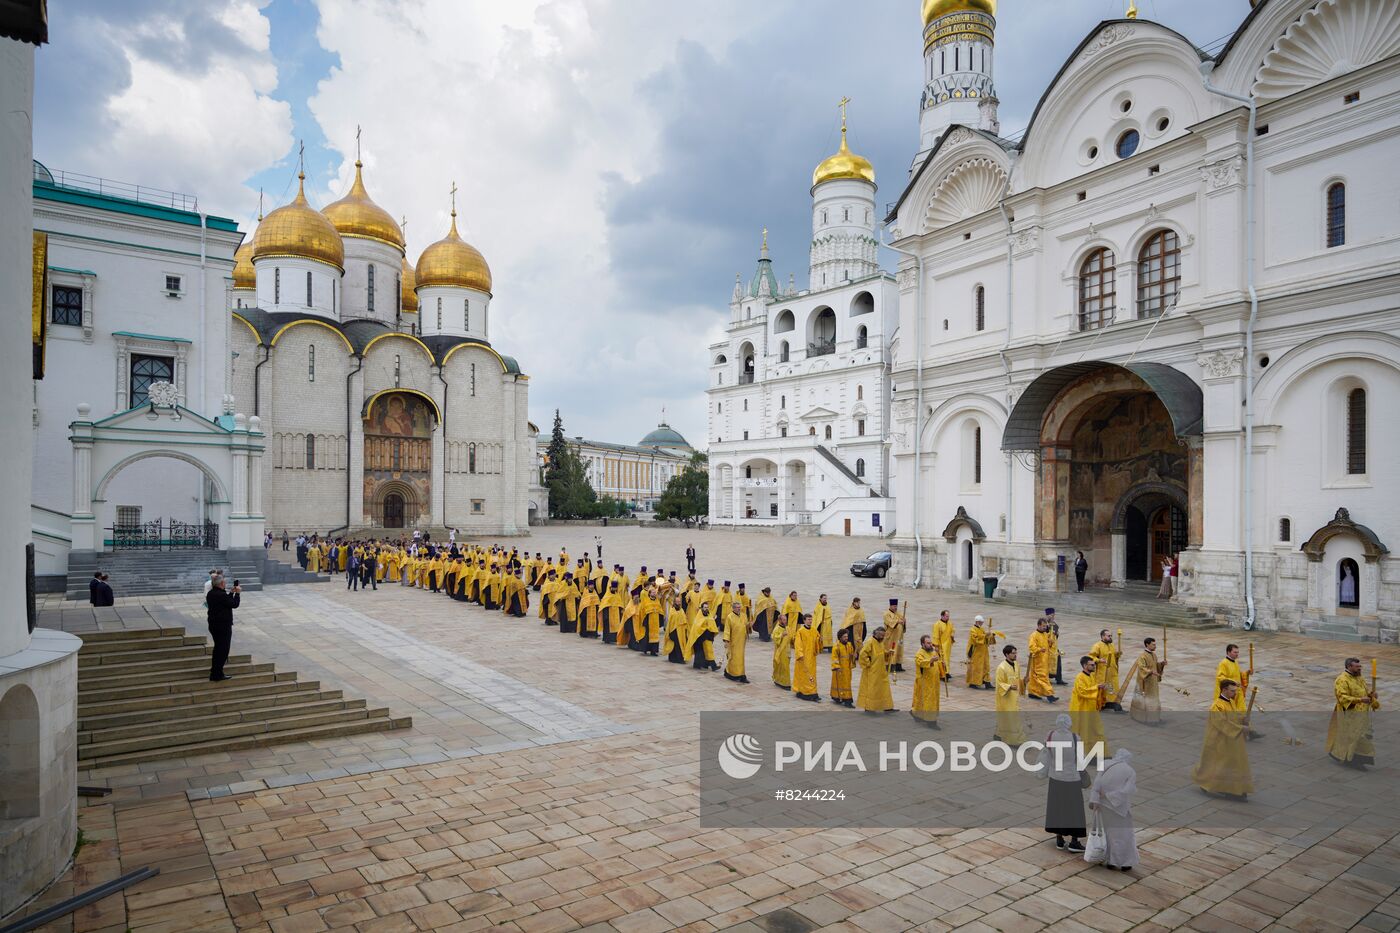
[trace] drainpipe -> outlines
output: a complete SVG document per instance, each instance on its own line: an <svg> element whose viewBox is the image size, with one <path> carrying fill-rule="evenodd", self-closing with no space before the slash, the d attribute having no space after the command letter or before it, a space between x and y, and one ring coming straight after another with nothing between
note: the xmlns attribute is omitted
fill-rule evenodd
<svg viewBox="0 0 1400 933"><path fill-rule="evenodd" d="M260 376L259 372L262 367L270 359L270 347L263 345L258 346L263 352L263 358L254 365L254 397L253 414L261 416L260 409Z"/></svg>
<svg viewBox="0 0 1400 933"><path fill-rule="evenodd" d="M924 316L924 262L922 256L911 251L895 246L891 243L882 243L890 249L914 259L916 263L917 279L915 337L916 343L916 420L914 436L913 517L914 524L913 533L916 545L916 563L913 587L917 589L921 585L923 565L923 549L921 531L921 506L920 501L921 471L921 435L924 411L923 390L924 343L922 337L922 324Z"/></svg>
<svg viewBox="0 0 1400 933"><path fill-rule="evenodd" d="M1005 337L999 353L1006 381L1006 409L1009 415L1013 406L1013 383L1008 352L1012 335L1011 328L1014 294L1012 219L1006 207L1011 182L1018 160L1013 157L1009 164L1002 192L998 204L1006 229L1006 312ZM1006 492L1005 499L1006 517L1004 541L1009 546L1012 540L1013 477L1014 479L1013 458L1008 456L1006 460Z"/></svg>
<svg viewBox="0 0 1400 933"><path fill-rule="evenodd" d="M449 386L443 375L445 363L437 365L437 377L444 387L440 426L443 436L443 454L440 466L444 508L442 519L446 526L446 509L447 503L446 496L447 420L449 393Z"/></svg>
<svg viewBox="0 0 1400 933"><path fill-rule="evenodd" d="M206 323L207 285L207 216L202 210L199 214L200 225L199 323L198 328L199 354L199 413L208 418L207 387L208 383L207 362L207 327ZM199 488L198 513L203 521L208 519L208 493L209 481L201 476Z"/></svg>
<svg viewBox="0 0 1400 933"><path fill-rule="evenodd" d="M346 381L346 425L347 435L346 478L346 527L347 531L352 525L351 519L352 513L352 492L350 463L352 458L351 446L353 433L351 385L352 378L362 371L364 360L363 355L358 355L356 368L347 374Z"/></svg>
<svg viewBox="0 0 1400 933"><path fill-rule="evenodd" d="M1208 61L1201 64L1202 81L1206 90L1219 96L1244 104L1248 109L1246 148L1246 269L1250 311L1246 329L1243 391L1244 395L1244 477L1243 481L1246 615L1243 628L1253 630L1256 623L1253 570L1253 484L1252 458L1254 407L1252 370L1254 355L1254 332L1259 308L1256 286L1256 263L1255 186L1253 169L1256 132L1257 104L1253 97L1226 91L1212 85L1209 79L1215 63Z"/></svg>

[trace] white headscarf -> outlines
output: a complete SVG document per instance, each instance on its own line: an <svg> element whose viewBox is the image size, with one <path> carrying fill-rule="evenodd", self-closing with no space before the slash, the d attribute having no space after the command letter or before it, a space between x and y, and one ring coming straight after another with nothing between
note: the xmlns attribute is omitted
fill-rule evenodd
<svg viewBox="0 0 1400 933"><path fill-rule="evenodd" d="M1131 802L1136 790L1136 773L1130 763L1133 757L1132 753L1125 749L1120 748L1110 761L1105 769L1093 782L1090 794L1090 803L1099 805L1112 811L1119 816L1126 818L1131 816Z"/></svg>
<svg viewBox="0 0 1400 933"><path fill-rule="evenodd" d="M1056 717L1055 727L1047 737L1047 747L1042 752L1042 759L1046 764L1047 775L1052 779L1069 782L1079 782L1076 747L1080 741L1072 729L1072 719L1067 713L1061 713ZM1052 743L1058 744L1060 748L1051 747Z"/></svg>

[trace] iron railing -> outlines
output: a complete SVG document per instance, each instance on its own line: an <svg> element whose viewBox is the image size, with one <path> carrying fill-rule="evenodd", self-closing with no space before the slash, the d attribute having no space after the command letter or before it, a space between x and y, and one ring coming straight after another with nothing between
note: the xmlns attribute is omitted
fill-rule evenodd
<svg viewBox="0 0 1400 933"><path fill-rule="evenodd" d="M741 385L754 383L755 379L755 373L751 372L744 372L739 375L739 384Z"/></svg>
<svg viewBox="0 0 1400 933"><path fill-rule="evenodd" d="M111 543L114 550L169 550L202 548L217 549L219 545L219 527L216 522L208 521L191 523L174 520L155 519L147 522L132 524L115 525L108 529L111 533Z"/></svg>
<svg viewBox="0 0 1400 933"><path fill-rule="evenodd" d="M47 170L36 163L33 169L35 180L61 187L117 197L138 202L192 212L198 212L198 202L196 196L143 185L119 181L73 172Z"/></svg>
<svg viewBox="0 0 1400 933"><path fill-rule="evenodd" d="M807 356L811 357L834 354L836 351L836 342L833 338L832 340L824 340L808 343Z"/></svg>

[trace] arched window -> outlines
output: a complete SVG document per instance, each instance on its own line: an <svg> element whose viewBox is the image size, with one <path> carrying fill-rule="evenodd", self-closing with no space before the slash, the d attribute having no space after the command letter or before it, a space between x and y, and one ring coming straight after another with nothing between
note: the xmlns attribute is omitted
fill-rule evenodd
<svg viewBox="0 0 1400 933"><path fill-rule="evenodd" d="M369 263L367 278L367 310L372 313L375 309L375 266Z"/></svg>
<svg viewBox="0 0 1400 933"><path fill-rule="evenodd" d="M975 289L974 296L974 315L975 331L980 332L985 330L985 288L979 284Z"/></svg>
<svg viewBox="0 0 1400 933"><path fill-rule="evenodd" d="M780 410L785 410L786 406L786 399L785 395L780 395Z"/></svg>
<svg viewBox="0 0 1400 933"><path fill-rule="evenodd" d="M1078 280L1078 313L1080 331L1096 329L1112 323L1116 294L1115 276L1116 268L1114 253L1106 248L1098 248L1091 253L1081 265Z"/></svg>
<svg viewBox="0 0 1400 933"><path fill-rule="evenodd" d="M779 361L784 363L789 362L790 357L789 342L785 340L780 343Z"/></svg>
<svg viewBox="0 0 1400 933"><path fill-rule="evenodd" d="M1350 558L1343 558L1338 565L1338 580L1337 584L1338 602L1338 607L1348 609L1358 609L1360 604L1360 591L1359 568L1356 562Z"/></svg>
<svg viewBox="0 0 1400 933"><path fill-rule="evenodd" d="M865 326L861 326L857 329L856 338L856 349L865 349L867 346L867 329Z"/></svg>
<svg viewBox="0 0 1400 933"><path fill-rule="evenodd" d="M477 472L477 451L476 444L469 444L468 453L468 472L474 474Z"/></svg>
<svg viewBox="0 0 1400 933"><path fill-rule="evenodd" d="M274 304L280 304L280 267L274 267Z"/></svg>
<svg viewBox="0 0 1400 933"><path fill-rule="evenodd" d="M856 397L858 401L863 400L863 385L857 385L856 390Z"/></svg>
<svg viewBox="0 0 1400 933"><path fill-rule="evenodd" d="M1278 541L1285 543L1291 542L1291 519L1284 517L1279 519L1279 524Z"/></svg>
<svg viewBox="0 0 1400 933"><path fill-rule="evenodd" d="M830 425L826 425L824 429L824 440L832 440L832 428Z"/></svg>
<svg viewBox="0 0 1400 933"><path fill-rule="evenodd" d="M716 413L722 413L722 402L716 402Z"/></svg>
<svg viewBox="0 0 1400 933"><path fill-rule="evenodd" d="M855 466L855 475L862 478L865 476L865 463L864 459L857 459Z"/></svg>
<svg viewBox="0 0 1400 933"><path fill-rule="evenodd" d="M982 483L982 430L979 425L973 432L973 483L979 485Z"/></svg>
<svg viewBox="0 0 1400 933"><path fill-rule="evenodd" d="M809 435L814 436L818 433L815 426L811 426L809 429Z"/></svg>
<svg viewBox="0 0 1400 933"><path fill-rule="evenodd" d="M1176 304L1180 283L1180 248L1178 235L1173 230L1162 230L1152 235L1144 244L1139 254L1137 273L1137 317L1142 318L1160 315L1171 309Z"/></svg>
<svg viewBox="0 0 1400 933"><path fill-rule="evenodd" d="M742 400L742 410L747 412L748 408L748 399L746 398Z"/></svg>
<svg viewBox="0 0 1400 933"><path fill-rule="evenodd" d="M306 271L306 303L308 307L313 306L313 277L311 271Z"/></svg>
<svg viewBox="0 0 1400 933"><path fill-rule="evenodd" d="M315 349L314 344L308 346L308 382L315 382Z"/></svg>
<svg viewBox="0 0 1400 933"><path fill-rule="evenodd" d="M788 437L788 426L785 424L779 427L781 437Z"/></svg>
<svg viewBox="0 0 1400 933"><path fill-rule="evenodd" d="M394 358L394 378L395 386L397 387L401 385L401 355L396 354Z"/></svg>
<svg viewBox="0 0 1400 933"><path fill-rule="evenodd" d="M306 437L306 447L305 451L306 457L306 469L310 470L315 468L315 434L308 434Z"/></svg>
<svg viewBox="0 0 1400 933"><path fill-rule="evenodd" d="M1326 197L1326 244L1328 248L1344 245L1345 241L1345 218L1346 196L1345 184L1341 182L1335 182L1327 188Z"/></svg>
<svg viewBox="0 0 1400 933"><path fill-rule="evenodd" d="M1366 390L1358 387L1351 390L1346 396L1346 470L1349 475L1362 475L1367 472L1366 453L1367 431Z"/></svg>

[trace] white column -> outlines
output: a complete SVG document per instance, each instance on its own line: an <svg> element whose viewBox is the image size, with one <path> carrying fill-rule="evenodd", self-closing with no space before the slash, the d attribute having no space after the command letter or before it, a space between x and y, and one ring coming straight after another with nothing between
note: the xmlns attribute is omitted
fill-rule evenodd
<svg viewBox="0 0 1400 933"><path fill-rule="evenodd" d="M431 440L431 449L432 467L430 485L430 523L435 526L445 526L445 434L443 425L439 423L434 428ZM445 404L445 395L441 382L437 380L433 394L440 411Z"/></svg>
<svg viewBox="0 0 1400 933"><path fill-rule="evenodd" d="M79 417L70 427L73 449L73 486L72 517L70 522L71 551L92 551L97 549L96 521L93 509L92 465L93 443L90 417L91 405L82 402L77 408Z"/></svg>
<svg viewBox="0 0 1400 933"><path fill-rule="evenodd" d="M248 452L247 483L247 506L249 515L259 517L263 515L262 498L262 459L263 453L261 427L261 419L255 415L249 418L250 443Z"/></svg>
<svg viewBox="0 0 1400 933"><path fill-rule="evenodd" d="M346 523L351 526L370 523L368 503L364 502L364 444L363 421L359 416L358 407L362 405L364 397L363 384L364 376L362 371L352 373L348 381L346 405L352 407L348 434L346 467L349 473L350 498L347 507Z"/></svg>
<svg viewBox="0 0 1400 933"><path fill-rule="evenodd" d="M230 485L230 518L246 518L248 514L248 452L243 446L247 436L247 416L242 413L236 413L234 417L235 432L244 436L235 440L232 452L233 466L229 479Z"/></svg>
<svg viewBox="0 0 1400 933"><path fill-rule="evenodd" d="M1111 586L1116 587L1122 587L1126 581L1126 533L1122 531L1116 531L1111 534Z"/></svg>

